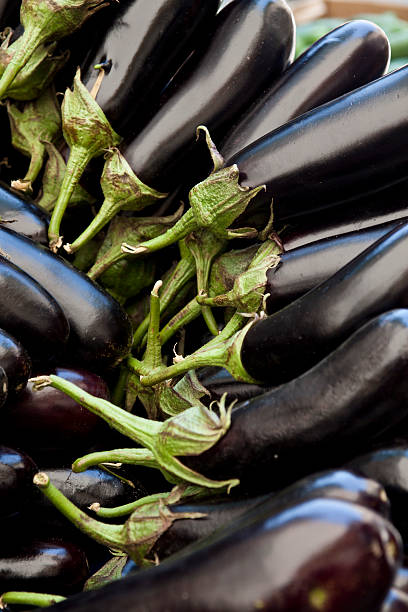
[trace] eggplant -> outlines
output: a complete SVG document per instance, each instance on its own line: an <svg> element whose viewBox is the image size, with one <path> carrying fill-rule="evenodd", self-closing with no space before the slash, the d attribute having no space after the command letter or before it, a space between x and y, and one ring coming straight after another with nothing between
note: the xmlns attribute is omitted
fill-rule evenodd
<svg viewBox="0 0 408 612"><path fill-rule="evenodd" d="M408 272L404 262L408 252L408 223L403 223L381 238L325 281L281 310L253 324L244 335L240 356L244 368L254 379L266 381L270 384L277 384L291 379L305 371L321 359L370 318L389 309L408 306Z"/></svg>
<svg viewBox="0 0 408 612"><path fill-rule="evenodd" d="M220 151L228 159L263 136L300 115L382 76L388 67L390 56L389 42L383 30L373 23L365 20L353 20L334 29L313 44L270 86L263 93L229 133L221 146Z"/></svg>
<svg viewBox="0 0 408 612"><path fill-rule="evenodd" d="M408 216L394 221L327 238L309 243L293 249L288 250L281 255L278 265L268 270L265 294L269 294L266 304L267 313L272 313L282 308L326 280L334 274L343 266L400 224L408 221Z"/></svg>
<svg viewBox="0 0 408 612"><path fill-rule="evenodd" d="M0 447L0 515L2 518L10 516L21 511L34 495L36 490L33 484L33 478L38 469L31 458L27 454L5 446L1 444Z"/></svg>
<svg viewBox="0 0 408 612"><path fill-rule="evenodd" d="M0 313L0 326L24 344L33 360L48 362L63 354L64 347L68 339L70 328L66 317L62 309L55 299L34 279L0 254L0 289L2 293L2 307Z"/></svg>
<svg viewBox="0 0 408 612"><path fill-rule="evenodd" d="M21 537L14 533L2 539L2 550L0 558L0 592L15 591L51 592L66 595L80 591L89 574L87 559L83 551L77 546L69 541L59 538L38 539L34 536L28 537L26 533Z"/></svg>
<svg viewBox="0 0 408 612"><path fill-rule="evenodd" d="M94 69L94 65L106 65L105 75L97 96L98 103L117 133L124 135L137 131L137 126L142 127L146 114L151 114L151 107L158 103L161 91L203 37L211 30L218 5L218 0L163 0L152 2L152 0L135 0L117 14L96 52L87 58L88 69L84 74L83 81L87 88L91 89L99 72Z"/></svg>
<svg viewBox="0 0 408 612"><path fill-rule="evenodd" d="M290 610L315 611L323 599L329 612L366 612L379 606L387 593L400 560L399 536L390 524L373 512L342 501L316 499L291 507L275 515L262 513L250 521L240 530L220 531L210 539L204 539L191 551L151 569L137 573L96 591L76 595L55 607L51 606L50 611L96 612L103 608L104 612L112 612L125 607L130 612L151 612L158 610L169 612L200 611L248 612L258 609L286 612Z"/></svg>
<svg viewBox="0 0 408 612"><path fill-rule="evenodd" d="M408 498L408 446L387 447L379 449L355 458L347 464L347 468L357 473L366 477L373 478L384 486L391 503L391 519L401 534L404 544L406 550L408 550L408 519L406 515L406 506Z"/></svg>
<svg viewBox="0 0 408 612"><path fill-rule="evenodd" d="M228 401L243 401L267 391L270 387L263 385L239 382L224 368L219 368L217 372L203 377L199 376L200 383L205 387L210 394L210 398L204 397L201 401L208 403L208 401L219 401L226 392L228 396Z"/></svg>
<svg viewBox="0 0 408 612"><path fill-rule="evenodd" d="M408 612L408 595L402 592L395 588L391 588L384 602L380 608L379 607L379 612Z"/></svg>
<svg viewBox="0 0 408 612"><path fill-rule="evenodd" d="M25 450L37 460L43 466L50 462L54 466L57 459L62 460L67 459L71 462L85 451L89 451L94 445L96 441L109 431L103 421L85 409L61 392L51 388L47 388L40 394L33 390L33 385L29 382L20 395L13 401L9 401L2 411L2 439ZM109 391L105 382L97 375L84 370L56 367L53 372L67 380L73 382L81 388L95 396L105 399L109 399Z"/></svg>
<svg viewBox="0 0 408 612"><path fill-rule="evenodd" d="M171 510L176 513L191 512L202 512L206 517L199 519L186 519L176 520L158 540L153 550L162 559L177 552L193 542L210 535L220 528L233 523L242 515L247 515L250 510L255 515L262 505L262 512L276 513L287 507L316 497L323 498L338 499L358 504L378 512L387 518L389 514L389 502L383 487L373 480L358 477L345 470L336 470L311 475L282 490L262 496L242 500L208 503L203 502L183 503L171 506Z"/></svg>
<svg viewBox="0 0 408 612"><path fill-rule="evenodd" d="M314 470L321 470L351 458L373 439L393 424L403 420L408 390L406 372L408 356L408 310L400 309L385 313L371 320L357 331L333 352L303 375L266 393L236 405L232 411L230 429L212 448L196 458L186 457L182 461L199 472L219 479L225 476L240 478L242 490L263 491L288 484Z"/></svg>
<svg viewBox="0 0 408 612"><path fill-rule="evenodd" d="M18 194L4 183L0 183L0 223L8 225L16 232L25 236L36 242L47 245L48 217L28 196L26 196L21 193Z"/></svg>
<svg viewBox="0 0 408 612"><path fill-rule="evenodd" d="M408 156L408 152L403 145L408 129L408 119L405 102L408 90L408 65L378 79L300 116L264 136L234 155L225 162L226 166L237 165L240 172L240 184L244 188L265 185L266 189L258 195L252 206L252 210L258 206L269 206L272 197L274 201L274 218L280 221L298 215L307 214L335 204L345 203L365 194L374 192L405 179Z"/></svg>
<svg viewBox="0 0 408 612"><path fill-rule="evenodd" d="M7 397L14 397L21 392L26 385L31 374L32 364L29 354L23 346L13 337L5 331L0 329L0 405L3 405Z"/></svg>
<svg viewBox="0 0 408 612"><path fill-rule="evenodd" d="M43 286L60 305L70 325L70 330L65 361L94 370L114 366L129 353L132 340L131 324L125 312L116 301L93 282L60 257L56 256L47 249L8 229L0 227L0 248L8 259L23 270Z"/></svg>
<svg viewBox="0 0 408 612"><path fill-rule="evenodd" d="M121 148L124 155L136 175L146 184L160 191L171 191L186 179L187 168L192 165L196 130L199 125L206 125L214 138L218 138L263 90L266 85L283 71L293 58L294 44L294 25L293 16L287 4L282 0L237 0L220 14L221 19L208 47L193 72L160 109L135 138L126 139Z"/></svg>

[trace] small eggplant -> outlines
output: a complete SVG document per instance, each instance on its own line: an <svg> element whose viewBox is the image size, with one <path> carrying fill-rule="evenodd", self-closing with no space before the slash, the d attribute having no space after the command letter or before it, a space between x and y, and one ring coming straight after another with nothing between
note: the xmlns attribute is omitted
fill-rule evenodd
<svg viewBox="0 0 408 612"><path fill-rule="evenodd" d="M171 191L186 179L186 167L191 165L197 127L204 124L216 139L247 108L268 83L284 70L293 57L294 27L293 16L287 4L281 0L236 0L221 17L219 25L208 47L190 76L163 105L159 111L135 138L124 143L122 150L129 164L139 179L152 188L162 191Z"/></svg>
<svg viewBox="0 0 408 612"><path fill-rule="evenodd" d="M26 385L31 373L32 364L29 355L23 346L13 337L5 331L0 329L0 405L3 404L7 396L14 398Z"/></svg>
<svg viewBox="0 0 408 612"><path fill-rule="evenodd" d="M131 324L126 314L117 302L86 277L61 258L54 255L47 249L8 229L0 227L0 248L8 259L27 273L45 288L60 305L66 316L70 325L70 333L67 349L66 360L93 369L101 369L115 365L128 354L132 341Z"/></svg>
<svg viewBox="0 0 408 612"><path fill-rule="evenodd" d="M408 87L408 65L304 114L264 136L227 160L225 166L238 165L242 187L249 188L263 184L267 188L257 196L257 206L269 206L273 197L275 220L281 220L298 215L307 214L325 207L355 199L359 196L373 192L405 179L408 153L404 145L404 136L408 131L408 120L405 103Z"/></svg>
<svg viewBox="0 0 408 612"><path fill-rule="evenodd" d="M33 485L33 477L38 470L36 466L30 457L24 453L0 444L0 515L2 519L21 511L34 495L36 491Z"/></svg>
<svg viewBox="0 0 408 612"><path fill-rule="evenodd" d="M223 143L220 149L224 157L229 158L268 133L304 113L382 76L387 69L390 57L389 41L383 30L373 23L365 20L353 20L334 29L312 45L261 95L253 106L245 113Z"/></svg>
<svg viewBox="0 0 408 612"><path fill-rule="evenodd" d="M196 512L203 513L206 517L199 519L184 519L175 521L156 543L154 551L160 559L176 553L187 545L210 535L220 528L233 523L241 516L248 513L252 509L252 513L256 514L262 505L262 510L274 513L292 505L317 497L322 498L339 499L364 506L380 513L387 518L389 514L389 503L383 487L373 480L357 477L346 471L337 470L313 474L280 491L259 497L246 499L241 501L228 501L221 503L182 503L170 507L173 512Z"/></svg>
<svg viewBox="0 0 408 612"><path fill-rule="evenodd" d="M2 539L2 548L0 560L0 588L2 592L13 590L44 592L50 591L54 593L68 594L80 591L89 574L87 559L82 550L73 543L58 538L38 539L32 536L19 537L15 532Z"/></svg>
<svg viewBox="0 0 408 612"><path fill-rule="evenodd" d="M49 607L50 612L96 612L102 609L106 612L112 612L125 607L130 612L152 612L158 610L169 612L217 612L221 610L231 612L250 612L257 609L285 612L291 610L313 612L322 607L322 601L329 612L366 612L379 606L388 592L400 559L400 543L398 534L390 524L373 512L342 501L315 499L289 508L275 515L261 513L250 521L240 530L220 531L210 539L204 539L188 553L155 567L110 584L102 589L77 595L54 607Z"/></svg>
<svg viewBox="0 0 408 612"><path fill-rule="evenodd" d="M16 232L25 236L38 243L47 245L48 216L38 207L34 203L31 199L21 193L18 194L10 188L4 183L0 183L0 223L8 226Z"/></svg>
<svg viewBox="0 0 408 612"><path fill-rule="evenodd" d="M338 348L305 374L264 394L233 407L230 429L212 448L196 458L182 459L191 467L208 475L238 477L244 489L260 491L285 485L313 470L322 469L356 454L364 439L367 445L373 437L405 417L404 409L408 391L406 372L408 361L408 311L401 309L382 314L362 327Z"/></svg>
<svg viewBox="0 0 408 612"><path fill-rule="evenodd" d="M25 450L43 465L50 462L55 465L56 458L68 458L70 463L86 449L92 448L97 440L107 429L102 420L83 408L69 397L56 389L46 388L41 394L34 391L32 383L28 383L23 392L12 402L8 402L2 412L2 439ZM97 397L109 399L109 392L106 384L99 376L84 370L64 368L55 368L54 372Z"/></svg>
<svg viewBox="0 0 408 612"><path fill-rule="evenodd" d="M58 355L62 355L69 335L70 326L61 307L49 292L35 280L16 265L12 263L4 256L0 254L0 290L2 294L2 307L0 313L0 326L24 344L33 360L45 362L53 361Z"/></svg>
<svg viewBox="0 0 408 612"><path fill-rule="evenodd" d="M88 70L84 75L83 82L89 90L97 78L98 72L93 66L98 65L105 70L105 75L97 96L97 101L116 132L122 135L135 132L136 125L142 126L147 114L151 114L151 107L158 103L160 93L176 71L193 50L205 33L209 31L218 6L218 0L162 0L154 2L150 0L137 0L132 2L123 10L119 11L94 54L87 58Z"/></svg>

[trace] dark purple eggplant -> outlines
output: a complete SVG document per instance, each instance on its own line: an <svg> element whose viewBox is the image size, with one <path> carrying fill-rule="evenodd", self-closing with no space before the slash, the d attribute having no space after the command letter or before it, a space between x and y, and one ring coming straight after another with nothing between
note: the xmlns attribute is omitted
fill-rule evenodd
<svg viewBox="0 0 408 612"><path fill-rule="evenodd" d="M199 376L200 383L210 392L210 398L205 397L201 400L208 403L208 401L219 401L226 392L228 396L228 401L243 401L250 398L265 392L269 387L262 385L238 382L225 368L218 368L216 372L212 372L207 374L203 373Z"/></svg>
<svg viewBox="0 0 408 612"><path fill-rule="evenodd" d="M29 382L24 390L15 401L7 403L2 412L2 439L25 450L44 466L46 463L55 465L57 458L68 458L70 463L81 454L94 446L95 442L105 434L108 429L101 419L89 412L63 393L55 389L48 388L39 393L33 390L33 385ZM65 379L69 380L93 395L105 399L109 399L109 392L106 384L99 376L84 370L64 368L59 367L53 371Z"/></svg>
<svg viewBox="0 0 408 612"><path fill-rule="evenodd" d="M16 265L0 254L0 289L2 296L2 306L0 310L0 326L24 344L33 360L45 362L54 360L57 355L62 355L69 335L70 328L66 317L61 307L48 291L43 288L40 284Z"/></svg>
<svg viewBox="0 0 408 612"><path fill-rule="evenodd" d="M115 130L122 135L135 132L136 126L142 126L147 110L150 115L152 105L157 104L161 91L201 39L211 31L219 0L164 0L153 2L149 0L137 0L130 3L124 11L120 11L113 21L96 52L87 59L88 69L84 76L83 81L90 90L99 72L92 67L96 65L106 65L106 72L97 96L97 101Z"/></svg>
<svg viewBox="0 0 408 612"><path fill-rule="evenodd" d="M31 199L22 194L18 194L4 183L0 183L0 223L10 227L14 231L27 237L34 241L45 245L47 244L48 216L39 208L34 203Z"/></svg>
<svg viewBox="0 0 408 612"><path fill-rule="evenodd" d="M20 537L15 533L11 533L2 538L2 548L0 558L0 592L11 591L51 592L65 595L80 591L89 574L86 556L80 548L69 541L58 538L46 538L38 539L33 533L29 538L25 533Z"/></svg>
<svg viewBox="0 0 408 612"><path fill-rule="evenodd" d="M400 532L404 542L405 549L408 550L408 518L406 510L408 499L408 446L399 446L394 448L387 447L365 454L354 459L348 463L347 468L357 473L366 477L375 479L384 486L391 503L391 519Z"/></svg>
<svg viewBox="0 0 408 612"><path fill-rule="evenodd" d="M390 57L389 41L383 30L373 23L363 20L353 20L334 29L313 44L265 91L237 123L233 130L227 136L220 149L225 158L231 157L266 134L304 113L382 76L387 69Z"/></svg>
<svg viewBox="0 0 408 612"><path fill-rule="evenodd" d="M408 595L404 593L393 587L389 592L383 604L378 610L378 612L408 612Z"/></svg>
<svg viewBox="0 0 408 612"><path fill-rule="evenodd" d="M262 205L269 206L273 197L275 219L279 220L312 212L325 207L354 199L364 194L374 192L406 178L408 151L403 144L408 130L408 119L405 102L408 90L408 65L304 114L266 135L227 160L226 165L238 164L242 187L266 186L266 190L258 195L252 208Z"/></svg>
<svg viewBox="0 0 408 612"><path fill-rule="evenodd" d="M268 270L265 293L269 295L266 304L268 314L277 311L326 280L334 274L342 267L402 222L408 221L408 217L352 232L330 237L288 250L282 254L278 265Z"/></svg>
<svg viewBox="0 0 408 612"><path fill-rule="evenodd" d="M380 604L388 592L400 559L399 536L390 524L373 512L345 502L319 499L294 506L276 515L262 514L239 530L220 531L210 539L205 539L190 552L177 559L167 561L158 567L140 572L95 591L75 596L48 610L84 612L113 612L124 607L130 612L152 612L158 610L169 612L248 612L259 609L281 612L295 611L309 612L316 611L323 600L329 612L368 612Z"/></svg>
<svg viewBox="0 0 408 612"><path fill-rule="evenodd" d="M2 519L21 511L34 495L36 490L33 484L33 478L38 469L30 457L24 453L0 444L0 515Z"/></svg>
<svg viewBox="0 0 408 612"><path fill-rule="evenodd" d="M332 236L337 236L345 233L352 232L403 218L408 216L408 181L405 180L397 184L382 190L378 193L356 199L352 206L346 208L341 205L331 207L326 210L321 210L318 215L307 217L295 217L288 221L280 230L279 235L286 251Z"/></svg>
<svg viewBox="0 0 408 612"><path fill-rule="evenodd" d="M228 9L209 45L192 74L163 105L159 111L137 136L123 145L122 150L132 169L143 182L160 191L171 191L187 178L187 163L191 165L196 133L198 125L206 125L214 138L218 138L263 90L266 85L284 70L293 57L294 23L292 14L286 3L281 0L236 0Z"/></svg>
<svg viewBox="0 0 408 612"><path fill-rule="evenodd" d="M257 380L266 381L270 384L277 384L291 379L310 368L370 318L392 308L408 306L408 272L405 262L408 252L408 223L403 223L364 251L328 279L281 310L253 324L246 333L242 343L241 360L246 371Z"/></svg>
<svg viewBox="0 0 408 612"><path fill-rule="evenodd" d="M226 476L240 478L243 490L263 491L288 484L314 470L324 469L354 456L384 430L404 418L408 391L407 369L408 361L408 310L389 311L372 320L361 328L331 354L303 375L266 393L235 406L232 411L230 429L212 448L196 458L183 458L183 462L200 472L220 479Z"/></svg>
<svg viewBox="0 0 408 612"><path fill-rule="evenodd" d="M47 249L8 229L0 227L0 249L10 261L22 269L44 287L60 305L66 316L70 325L70 333L65 358L66 362L92 369L99 369L114 366L129 353L132 340L131 324L125 312L116 301L88 278L60 257L54 255Z"/></svg>
<svg viewBox="0 0 408 612"><path fill-rule="evenodd" d="M3 404L7 396L12 397L21 392L26 385L27 381L31 374L31 369L32 365L30 357L25 348L13 337L5 331L0 329L0 405Z"/></svg>
<svg viewBox="0 0 408 612"><path fill-rule="evenodd" d="M226 525L232 524L241 516L251 511L256 514L262 504L262 511L274 513L281 511L286 507L317 497L322 498L339 499L364 506L380 513L385 517L389 517L389 502L383 487L373 480L356 477L350 472L338 470L310 475L283 490L258 497L243 500L208 503L194 502L190 504L184 503L171 506L171 510L176 513L191 512L199 512L206 515L201 519L183 519L175 521L159 539L153 549L160 559L176 553L187 545L200 539L208 536L218 529Z"/></svg>

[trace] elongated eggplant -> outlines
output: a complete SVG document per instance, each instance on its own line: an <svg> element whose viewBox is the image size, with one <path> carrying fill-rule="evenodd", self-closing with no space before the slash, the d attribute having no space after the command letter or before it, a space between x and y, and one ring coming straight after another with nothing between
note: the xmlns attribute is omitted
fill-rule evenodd
<svg viewBox="0 0 408 612"><path fill-rule="evenodd" d="M136 125L142 126L148 105L150 114L153 105L158 103L160 93L179 67L193 50L205 33L208 37L218 5L218 0L208 0L204 2L197 0L164 0L153 2L149 0L137 0L130 3L125 11L120 11L102 40L99 48L87 61L89 67L82 80L90 90L97 77L98 71L94 69L94 65L106 66L106 72L97 96L97 101L115 130L122 135L135 132Z"/></svg>
<svg viewBox="0 0 408 612"><path fill-rule="evenodd" d="M408 550L408 519L406 515L406 506L408 498L408 446L398 446L394 448L387 447L355 458L348 464L347 468L366 477L373 478L383 485L391 502L391 517L393 522L401 533L406 550Z"/></svg>
<svg viewBox="0 0 408 612"><path fill-rule="evenodd" d="M364 506L380 513L387 518L389 514L389 504L384 488L373 480L356 477L352 473L342 470L319 473L309 476L280 491L262 496L238 501L228 501L221 503L187 503L170 506L173 512L201 512L206 516L200 519L183 519L175 521L156 543L154 551L161 559L177 552L189 544L210 535L218 529L226 525L231 524L239 517L247 513L252 509L252 513L256 514L262 504L262 511L275 513L289 506L317 497L322 498L339 499Z"/></svg>
<svg viewBox="0 0 408 612"><path fill-rule="evenodd" d="M32 365L30 357L28 353L21 343L5 331L0 329L0 405L4 404L8 393L9 398L14 397L25 387L30 376Z"/></svg>
<svg viewBox="0 0 408 612"><path fill-rule="evenodd" d="M33 484L33 476L38 471L37 467L29 456L22 452L0 444L0 515L3 519L20 511L24 508L25 504L30 502L30 498L37 492Z"/></svg>
<svg viewBox="0 0 408 612"><path fill-rule="evenodd" d="M387 37L381 28L366 20L353 20L334 29L316 42L295 61L258 99L237 123L233 130L227 136L220 149L225 158L229 158L273 130L304 113L382 76L387 69L390 57L390 49Z"/></svg>
<svg viewBox="0 0 408 612"><path fill-rule="evenodd" d="M258 380L264 380L271 384L278 384L295 377L309 368L370 318L388 309L408 306L408 272L404 263L408 248L408 224L404 223L369 247L328 279L278 312L252 325L244 336L240 353L243 366L250 375Z"/></svg>
<svg viewBox="0 0 408 612"><path fill-rule="evenodd" d="M290 508L276 515L260 515L239 531L222 532L210 539L205 539L188 554L111 584L97 591L77 595L49 610L91 612L103 609L108 612L124 607L130 612L150 612L154 610L215 612L221 610L231 612L247 612L258 609L286 612L290 610L315 611L322 599L330 612L364 612L375 609L385 597L400 559L399 538L392 526L371 511L345 502L330 500L314 500Z"/></svg>
<svg viewBox="0 0 408 612"><path fill-rule="evenodd" d="M28 539L26 533L22 539L15 533L8 535L8 538L2 538L2 549L0 559L0 588L2 592L13 590L40 592L52 591L54 593L69 594L80 590L89 573L86 556L80 548L71 542L58 538L39 539L34 536Z"/></svg>
<svg viewBox="0 0 408 612"><path fill-rule="evenodd" d="M330 237L286 251L282 254L278 265L268 270L265 293L269 295L266 304L268 313L277 311L329 278L350 261L402 222L407 222L408 218L403 218L383 224L336 236Z"/></svg>
<svg viewBox="0 0 408 612"><path fill-rule="evenodd" d="M361 328L331 354L303 375L266 393L235 406L232 412L230 429L217 444L197 458L183 458L183 462L208 475L217 473L217 479L224 476L240 478L242 487L249 490L265 491L265 487L282 486L315 470L323 469L361 452L362 440L368 445L372 438L391 425L403 419L408 389L406 374L408 358L408 310L399 309L380 315Z"/></svg>
<svg viewBox="0 0 408 612"><path fill-rule="evenodd" d="M16 232L25 236L36 242L43 244L47 244L48 216L39 208L26 196L18 194L10 188L5 183L0 183L0 223L5 224L10 227Z"/></svg>
<svg viewBox="0 0 408 612"><path fill-rule="evenodd" d="M215 137L219 136L244 110L264 88L267 83L281 73L293 57L294 26L293 17L286 3L281 0L238 0L228 8L227 13L206 51L194 71L161 108L135 139L125 143L122 148L125 156L136 175L146 184L161 191L171 191L186 179L187 162L191 163L192 151L194 147L196 128L204 123Z"/></svg>
<svg viewBox="0 0 408 612"><path fill-rule="evenodd" d="M408 120L405 105L408 88L408 67L406 66L304 114L266 135L227 160L226 165L238 164L242 187L266 186L266 190L257 196L257 205L269 205L273 196L275 219L281 220L289 217L308 213L324 207L354 199L363 194L374 192L406 178L408 152L403 145L408 129Z"/></svg>
<svg viewBox="0 0 408 612"><path fill-rule="evenodd" d="M51 294L47 291L34 279L0 254L0 289L2 296L2 307L0 311L0 326L23 343L34 360L45 362L51 361L57 356L62 354L69 335L69 324L63 310Z"/></svg>
<svg viewBox="0 0 408 612"><path fill-rule="evenodd" d="M402 592L395 588L391 588L384 602L380 608L379 607L379 612L408 612L408 595Z"/></svg>
<svg viewBox="0 0 408 612"><path fill-rule="evenodd" d="M102 420L83 408L64 394L54 389L45 389L43 394L35 392L32 384L28 383L22 393L13 401L7 403L2 412L2 439L8 442L23 448L43 466L51 464L55 465L57 460L67 459L71 462L87 449L92 448L98 439L109 431ZM106 384L99 376L84 370L64 368L55 368L54 372L97 397L109 399L109 392Z"/></svg>
<svg viewBox="0 0 408 612"><path fill-rule="evenodd" d="M70 325L70 334L67 347L66 361L74 362L76 367L82 365L91 369L113 366L129 353L132 340L131 325L125 312L116 301L83 274L76 270L63 259L52 254L49 250L6 228L0 228L0 248L9 260L30 275L46 289L60 305L66 316Z"/></svg>
<svg viewBox="0 0 408 612"><path fill-rule="evenodd" d="M346 209L341 205L336 206L320 211L318 215L307 217L295 217L288 221L281 230L279 235L286 250L290 250L306 244L332 236L337 236L342 234L359 230L403 218L408 216L408 181L404 180L375 194L359 198L353 202L353 206Z"/></svg>

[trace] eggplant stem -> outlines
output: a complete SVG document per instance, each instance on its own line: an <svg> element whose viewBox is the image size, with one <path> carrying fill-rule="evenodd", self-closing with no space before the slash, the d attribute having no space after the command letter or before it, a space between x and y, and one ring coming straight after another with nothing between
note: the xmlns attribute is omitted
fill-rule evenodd
<svg viewBox="0 0 408 612"><path fill-rule="evenodd" d="M0 100L7 96L7 91L10 86L21 69L25 66L36 49L43 42L44 36L41 29L34 27L25 30L21 38L21 43L11 59L0 79Z"/></svg>
<svg viewBox="0 0 408 612"><path fill-rule="evenodd" d="M40 607L48 607L50 606L66 600L66 597L58 595L32 592L14 591L10 591L3 594L0 598L0 610L4 609L6 605L20 605Z"/></svg>
<svg viewBox="0 0 408 612"><path fill-rule="evenodd" d="M158 464L152 452L146 449L136 448L132 448L130 449L120 449L105 451L94 452L77 459L72 465L72 471L76 473L82 472L93 466L109 463L114 463L136 464L151 468L158 469Z"/></svg>
<svg viewBox="0 0 408 612"><path fill-rule="evenodd" d="M177 331L196 319L201 315L202 310L196 299L194 297L189 303L170 320L160 332L160 341L162 346L170 339L172 338ZM217 329L217 335L218 333L218 327Z"/></svg>
<svg viewBox="0 0 408 612"><path fill-rule="evenodd" d="M162 285L162 281L158 281L151 292L150 299L150 315L147 338L147 346L145 356L143 360L144 366L152 370L162 365L161 352L161 345L159 336L160 322L160 299L158 293Z"/></svg>

